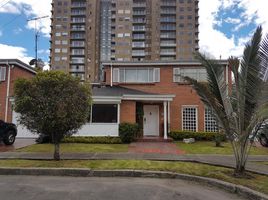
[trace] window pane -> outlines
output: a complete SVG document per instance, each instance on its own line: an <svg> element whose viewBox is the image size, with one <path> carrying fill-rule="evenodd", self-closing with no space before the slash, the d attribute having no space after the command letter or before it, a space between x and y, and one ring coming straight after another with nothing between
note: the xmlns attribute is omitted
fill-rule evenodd
<svg viewBox="0 0 268 200"><path fill-rule="evenodd" d="M117 104L96 104L92 105L92 122L95 123L117 123Z"/></svg>
<svg viewBox="0 0 268 200"><path fill-rule="evenodd" d="M148 70L146 69L138 69L137 72L137 82L148 82Z"/></svg>
<svg viewBox="0 0 268 200"><path fill-rule="evenodd" d="M136 74L137 70L135 69L126 69L125 72L125 78L126 82L136 82Z"/></svg>

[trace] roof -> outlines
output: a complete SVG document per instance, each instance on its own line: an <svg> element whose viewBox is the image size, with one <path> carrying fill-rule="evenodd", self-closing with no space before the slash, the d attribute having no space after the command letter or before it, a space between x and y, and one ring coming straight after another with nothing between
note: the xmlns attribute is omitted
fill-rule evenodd
<svg viewBox="0 0 268 200"><path fill-rule="evenodd" d="M182 65L184 66L203 65L199 62L194 60L192 61L142 61L138 62L128 61L106 61L102 62L102 65L105 66L137 66L135 67L144 66L178 66ZM214 60L216 61L223 65L227 65L228 64L228 60Z"/></svg>
<svg viewBox="0 0 268 200"><path fill-rule="evenodd" d="M17 65L15 66L20 67L34 74L36 74L37 73L34 68L33 68L29 65L25 63L18 59L0 59L0 64L11 65Z"/></svg>
<svg viewBox="0 0 268 200"><path fill-rule="evenodd" d="M93 87L92 92L93 96L111 96L120 97L124 95L157 95L153 93L149 93L137 90L126 88L118 86L101 86L99 87Z"/></svg>
<svg viewBox="0 0 268 200"><path fill-rule="evenodd" d="M102 87L93 87L92 92L93 101L98 102L105 102L103 101L110 102L121 102L121 100L128 100L147 101L172 101L172 99L176 96L172 94L162 94L150 93L137 90L133 89L126 88L118 86L104 86Z"/></svg>

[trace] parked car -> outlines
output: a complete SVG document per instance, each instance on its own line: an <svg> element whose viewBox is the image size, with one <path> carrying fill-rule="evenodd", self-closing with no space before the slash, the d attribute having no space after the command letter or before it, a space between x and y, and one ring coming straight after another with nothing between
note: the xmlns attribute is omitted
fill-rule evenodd
<svg viewBox="0 0 268 200"><path fill-rule="evenodd" d="M17 134L17 128L15 124L11 123L7 123L2 120L0 120L0 141L1 141L5 142L3 143L7 145L12 145L15 141Z"/></svg>
<svg viewBox="0 0 268 200"><path fill-rule="evenodd" d="M259 132L257 136L261 145L265 147L268 147L268 123L264 124L263 126Z"/></svg>

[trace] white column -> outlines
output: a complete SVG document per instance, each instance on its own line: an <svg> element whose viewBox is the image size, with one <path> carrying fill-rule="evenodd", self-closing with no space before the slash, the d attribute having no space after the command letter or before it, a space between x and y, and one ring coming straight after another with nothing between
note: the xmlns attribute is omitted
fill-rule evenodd
<svg viewBox="0 0 268 200"><path fill-rule="evenodd" d="M118 113L117 119L117 123L120 124L120 113L121 115L120 110L120 105L122 104L118 103L120 104L117 104L118 107L117 112L118 112L117 115Z"/></svg>
<svg viewBox="0 0 268 200"><path fill-rule="evenodd" d="M167 102L165 101L163 105L164 105L164 139L167 139Z"/></svg>
<svg viewBox="0 0 268 200"><path fill-rule="evenodd" d="M170 132L170 103L168 100L168 115L167 113L168 121L168 132Z"/></svg>

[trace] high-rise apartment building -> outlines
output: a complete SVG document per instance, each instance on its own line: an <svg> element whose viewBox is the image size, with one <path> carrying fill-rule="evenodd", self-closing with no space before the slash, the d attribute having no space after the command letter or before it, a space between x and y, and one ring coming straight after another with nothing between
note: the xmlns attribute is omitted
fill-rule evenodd
<svg viewBox="0 0 268 200"><path fill-rule="evenodd" d="M170 61L174 60L189 61L193 59L193 52L198 51L198 0L53 0L52 5L51 61L51 66L53 70L63 70L81 78L83 80L98 81L101 70L101 61Z"/></svg>

